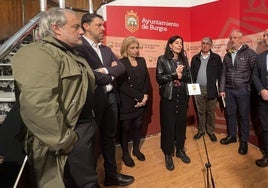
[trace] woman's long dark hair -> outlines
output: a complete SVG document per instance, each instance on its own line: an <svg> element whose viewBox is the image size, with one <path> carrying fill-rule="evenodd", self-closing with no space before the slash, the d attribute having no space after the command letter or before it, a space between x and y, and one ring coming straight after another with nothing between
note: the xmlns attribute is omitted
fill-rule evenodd
<svg viewBox="0 0 268 188"><path fill-rule="evenodd" d="M178 57L179 61L181 61L185 63L187 62L187 58L185 54L184 45L183 38L180 36L176 35L171 37L170 37L167 42L165 50L164 57L169 60L171 60L174 56L173 52L172 51L169 46L169 44L171 44L178 39L181 39L182 41L182 49L180 53L179 52Z"/></svg>

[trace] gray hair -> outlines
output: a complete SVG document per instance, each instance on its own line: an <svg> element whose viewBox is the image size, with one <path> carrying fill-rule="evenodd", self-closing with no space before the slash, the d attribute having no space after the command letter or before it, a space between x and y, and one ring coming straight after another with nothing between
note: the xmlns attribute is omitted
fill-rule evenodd
<svg viewBox="0 0 268 188"><path fill-rule="evenodd" d="M52 28L52 25L64 26L66 23L67 22L65 13L68 12L73 13L71 14L75 14L77 13L72 10L68 9L64 9L56 7L52 7L54 8L51 8L41 16L39 24L39 37L41 37L42 38L50 35L51 36L55 36L55 34Z"/></svg>
<svg viewBox="0 0 268 188"><path fill-rule="evenodd" d="M202 38L201 42L207 43L212 45L212 43L213 43L211 38L209 37L205 37L203 38Z"/></svg>
<svg viewBox="0 0 268 188"><path fill-rule="evenodd" d="M230 34L235 33L236 33L240 36L238 37L243 37L243 33L239 30L237 29L233 29Z"/></svg>

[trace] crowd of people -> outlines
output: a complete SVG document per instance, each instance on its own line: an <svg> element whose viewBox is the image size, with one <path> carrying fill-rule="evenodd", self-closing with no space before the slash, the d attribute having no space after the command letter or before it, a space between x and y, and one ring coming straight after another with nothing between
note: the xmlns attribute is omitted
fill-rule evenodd
<svg viewBox="0 0 268 188"><path fill-rule="evenodd" d="M39 24L40 40L21 48L12 59L12 65L16 86L15 92L21 116L25 150L30 166L32 186L37 187L98 188L99 182L96 167L98 154L96 146L100 146L104 162L104 186L125 186L131 184L136 180L133 176L120 173L117 168L115 142L116 132L118 123L120 130L120 141L122 152L122 160L127 167L134 167L135 163L130 154L129 140L133 139L132 155L141 161L146 161L146 156L140 150L141 133L148 102L151 96L149 91L150 81L145 58L139 56L140 43L134 36L126 37L122 42L120 51L121 59L117 58L110 48L102 44L105 29L103 17L95 13L87 13L83 15L81 21L75 12L69 9L51 8L43 14ZM174 154L186 164L191 162L190 157L186 154L185 145L189 94L187 88L187 83L199 83L201 94L194 96L194 102L198 119L198 131L192 139L196 140L207 134L212 142L218 142L215 133L215 109L218 96L222 97L226 103L227 136L219 141L222 145L226 145L237 142L237 135L240 135L238 153L244 155L248 153L250 97L252 82L259 95L258 113L263 128L265 149L263 157L255 162L257 166L264 167L268 166L268 129L267 125L268 111L268 50L258 55L247 45L242 43L243 34L238 30L234 30L229 34L229 47L222 61L220 56L212 51L213 40L208 36L201 39L201 51L192 57L190 66L184 48L184 42L182 37L178 35L171 36L167 41L164 53L158 57L156 69L156 80L159 85L160 105L160 119L161 135L160 146L163 153L167 170L174 170L175 166L172 158ZM268 28L263 35L264 42L268 47ZM241 134L237 134L237 125L239 121L241 128Z"/></svg>

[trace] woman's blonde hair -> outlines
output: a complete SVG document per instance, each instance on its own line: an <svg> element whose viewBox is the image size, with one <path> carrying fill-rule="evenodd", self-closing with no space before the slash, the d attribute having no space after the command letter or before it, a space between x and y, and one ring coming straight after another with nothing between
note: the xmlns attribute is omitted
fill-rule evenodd
<svg viewBox="0 0 268 188"><path fill-rule="evenodd" d="M128 47L134 43L137 43L139 46L139 42L136 37L132 36L128 36L130 37L125 38L122 43L121 46L120 53L122 57L128 57L127 51Z"/></svg>

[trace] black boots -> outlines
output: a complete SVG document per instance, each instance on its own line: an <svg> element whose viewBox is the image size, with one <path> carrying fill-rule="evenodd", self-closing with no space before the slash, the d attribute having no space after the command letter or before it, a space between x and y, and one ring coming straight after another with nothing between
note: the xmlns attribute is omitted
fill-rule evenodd
<svg viewBox="0 0 268 188"><path fill-rule="evenodd" d="M239 154L243 155L247 154L248 150L248 143L245 141L240 141L240 143L238 151Z"/></svg>
<svg viewBox="0 0 268 188"><path fill-rule="evenodd" d="M263 156L263 158L256 160L256 165L260 167L268 167L268 155L267 154Z"/></svg>
<svg viewBox="0 0 268 188"><path fill-rule="evenodd" d="M123 154L122 159L125 165L129 167L133 167L135 166L135 162L134 161L130 156L128 152L123 152ZM135 152L133 149L133 155L136 156L139 161L145 161L145 157L143 153L142 154L139 150L135 150Z"/></svg>
<svg viewBox="0 0 268 188"><path fill-rule="evenodd" d="M137 159L141 161L145 161L145 157L143 153L139 152L141 151L139 150L135 149L137 150L133 150L133 155L137 157Z"/></svg>
<svg viewBox="0 0 268 188"><path fill-rule="evenodd" d="M123 155L122 159L125 165L129 167L134 167L135 166L135 162L134 161L130 156L131 155L126 154L124 155Z"/></svg>
<svg viewBox="0 0 268 188"><path fill-rule="evenodd" d="M176 157L181 159L182 161L182 162L186 163L186 164L191 162L190 158L187 156L184 150L185 149L180 149L176 151ZM172 157L174 155L170 154L165 154L165 164L167 169L171 171L172 170L176 169L175 168Z"/></svg>
<svg viewBox="0 0 268 188"><path fill-rule="evenodd" d="M176 155L176 157L181 159L184 163L189 163L192 161L190 159L186 154L184 150L185 149L179 149L181 150L177 150Z"/></svg>
<svg viewBox="0 0 268 188"><path fill-rule="evenodd" d="M172 155L169 154L165 154L165 160L166 168L171 171L175 169L174 163L173 162Z"/></svg>

